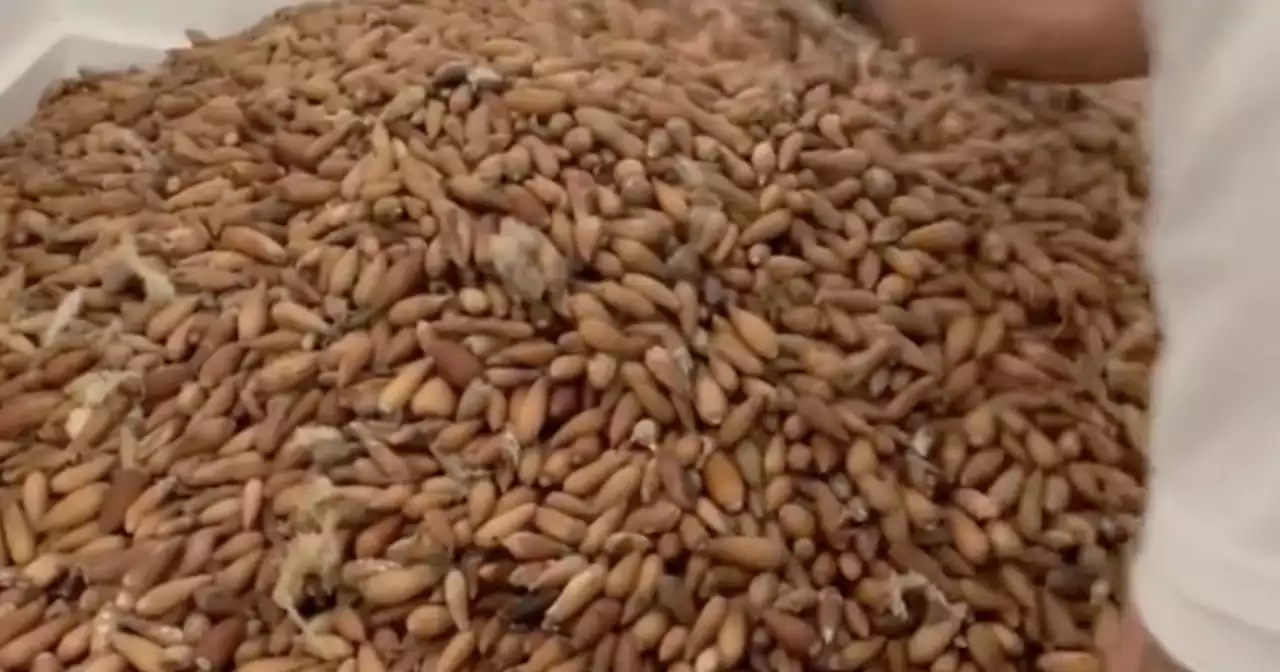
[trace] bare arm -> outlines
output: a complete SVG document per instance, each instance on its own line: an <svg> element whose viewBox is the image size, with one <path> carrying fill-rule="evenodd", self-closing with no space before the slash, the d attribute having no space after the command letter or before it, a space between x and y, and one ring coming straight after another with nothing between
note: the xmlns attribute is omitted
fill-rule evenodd
<svg viewBox="0 0 1280 672"><path fill-rule="evenodd" d="M1006 76L1034 80L1080 83L1112 81L1146 75L1148 59L1141 0L867 0L871 12L891 36L916 40L923 52L936 56L966 60Z"/></svg>

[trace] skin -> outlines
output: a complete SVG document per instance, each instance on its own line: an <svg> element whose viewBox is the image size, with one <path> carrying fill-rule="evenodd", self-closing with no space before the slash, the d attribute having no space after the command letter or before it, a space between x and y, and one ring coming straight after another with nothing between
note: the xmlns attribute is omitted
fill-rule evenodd
<svg viewBox="0 0 1280 672"><path fill-rule="evenodd" d="M1136 609L1130 607L1125 613L1120 628L1113 641L1106 643L1103 649L1105 672L1188 672L1170 658L1145 628Z"/></svg>
<svg viewBox="0 0 1280 672"><path fill-rule="evenodd" d="M1102 83L1148 75L1149 57L1140 0L866 0L869 13L890 37L912 39L923 54L966 61L1003 76L1017 79L1061 83ZM1135 608L1128 608L1116 638L1104 646L1105 672L1182 672L1148 632Z"/></svg>
<svg viewBox="0 0 1280 672"><path fill-rule="evenodd" d="M968 61L1006 77L1063 83L1096 83L1145 76L1149 64L1142 13L1142 0L942 0L867 0L871 13L890 36L913 39L922 52L934 56Z"/></svg>

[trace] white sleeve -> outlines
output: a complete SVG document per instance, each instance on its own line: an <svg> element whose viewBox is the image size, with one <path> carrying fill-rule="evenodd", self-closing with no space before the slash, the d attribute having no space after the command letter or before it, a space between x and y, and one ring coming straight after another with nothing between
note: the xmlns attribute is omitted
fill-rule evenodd
<svg viewBox="0 0 1280 672"><path fill-rule="evenodd" d="M1153 250L1157 293L1164 320L1164 349L1153 387L1148 507L1133 581L1136 603L1153 635L1175 659L1193 672L1273 672L1280 668L1280 306L1280 263L1274 255L1280 248L1280 219L1254 194L1237 193L1240 185L1214 185L1235 203L1218 211L1218 218L1203 212L1197 227L1165 219ZM1280 174L1280 166L1256 176ZM1241 224L1236 216L1258 223ZM1280 159L1280 141L1273 147Z"/></svg>
<svg viewBox="0 0 1280 672"><path fill-rule="evenodd" d="M1267 75L1280 59L1280 2L1159 0L1149 4L1155 24L1155 75L1152 88L1153 180L1149 258L1164 340L1152 394L1151 470L1144 536L1131 580L1136 605L1152 634L1171 656L1193 672L1273 672L1280 669L1280 209L1276 208L1280 171L1280 77Z"/></svg>
<svg viewBox="0 0 1280 672"><path fill-rule="evenodd" d="M1239 605L1229 605L1227 610L1216 608L1228 594L1225 590L1220 597L1202 601L1203 589L1215 578L1225 578L1221 564L1210 560L1209 566L1195 566L1202 558L1182 557L1169 562L1166 553L1184 551L1187 544L1175 543L1172 549L1157 540L1141 552L1133 569L1131 596L1148 632L1170 657L1189 672L1210 672L1229 669L1233 672L1274 672L1280 659L1280 634L1237 616ZM1274 590L1259 586L1251 593L1256 597L1250 607L1268 608L1264 603L1280 597Z"/></svg>
<svg viewBox="0 0 1280 672"><path fill-rule="evenodd" d="M1280 264L1258 260L1235 245L1216 244L1224 254L1234 248L1232 265L1210 261L1198 271L1166 283L1157 290L1164 300L1166 348L1155 380L1148 507L1138 556L1131 579L1136 605L1152 635L1174 659L1192 672L1275 672L1280 662L1280 313L1253 308L1280 297ZM1169 276L1174 243L1166 238L1162 249L1165 277ZM1263 247L1280 250L1280 221L1269 222L1276 227ZM1185 231L1186 244L1199 243L1212 257L1214 246ZM1182 284L1199 275L1195 291Z"/></svg>

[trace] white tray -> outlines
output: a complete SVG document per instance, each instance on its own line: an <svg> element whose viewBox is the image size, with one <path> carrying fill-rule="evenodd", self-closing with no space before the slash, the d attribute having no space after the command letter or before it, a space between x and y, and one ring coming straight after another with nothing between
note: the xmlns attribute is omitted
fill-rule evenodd
<svg viewBox="0 0 1280 672"><path fill-rule="evenodd" d="M196 29L212 36L226 35L250 25L280 7L299 4L296 0L0 0L0 133L28 119L44 87L53 80L74 75L81 68L105 69L158 63L166 49L186 44L184 30Z"/></svg>

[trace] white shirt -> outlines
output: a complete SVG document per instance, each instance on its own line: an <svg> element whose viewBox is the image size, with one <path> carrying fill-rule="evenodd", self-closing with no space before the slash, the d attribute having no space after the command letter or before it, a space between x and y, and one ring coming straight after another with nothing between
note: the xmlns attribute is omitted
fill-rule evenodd
<svg viewBox="0 0 1280 672"><path fill-rule="evenodd" d="M1150 496L1142 549L1133 574L1134 599L1150 630L1168 653L1192 672L1274 672L1280 668L1280 69L1280 3L1275 0L1148 0L1153 46L1151 116L1153 185L1150 261L1165 340L1154 388Z"/></svg>

